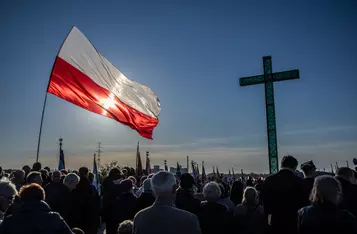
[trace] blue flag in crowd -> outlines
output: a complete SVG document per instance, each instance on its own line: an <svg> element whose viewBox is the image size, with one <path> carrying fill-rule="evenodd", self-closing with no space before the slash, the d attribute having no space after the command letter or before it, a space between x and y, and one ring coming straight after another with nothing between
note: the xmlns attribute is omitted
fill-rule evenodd
<svg viewBox="0 0 357 234"><path fill-rule="evenodd" d="M64 170L65 168L65 163L63 150L61 148L60 152L59 161L58 167L58 170Z"/></svg>
<svg viewBox="0 0 357 234"><path fill-rule="evenodd" d="M98 175L97 164L96 159L96 155L94 154L93 168L93 172L94 176L93 184L97 190L99 195L100 195L100 183Z"/></svg>

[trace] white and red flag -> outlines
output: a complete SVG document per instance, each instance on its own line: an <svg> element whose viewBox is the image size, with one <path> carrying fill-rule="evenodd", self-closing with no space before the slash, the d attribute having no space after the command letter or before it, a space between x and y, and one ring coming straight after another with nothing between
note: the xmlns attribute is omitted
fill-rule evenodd
<svg viewBox="0 0 357 234"><path fill-rule="evenodd" d="M75 27L73 27L64 42L55 61L47 91L52 94L90 111L113 119L136 130L140 135L146 138L152 139L153 130L159 122L158 118L160 111L160 104L158 98L150 88L129 79L108 61L104 56L100 54L85 36Z"/></svg>

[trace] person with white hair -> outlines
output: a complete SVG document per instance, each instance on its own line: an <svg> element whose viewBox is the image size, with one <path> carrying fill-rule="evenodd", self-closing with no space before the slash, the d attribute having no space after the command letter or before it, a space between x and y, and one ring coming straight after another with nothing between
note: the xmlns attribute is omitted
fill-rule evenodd
<svg viewBox="0 0 357 234"><path fill-rule="evenodd" d="M69 190L72 191L74 190L79 182L80 178L74 173L68 173L70 174L66 175L63 181L63 184L66 185Z"/></svg>
<svg viewBox="0 0 357 234"><path fill-rule="evenodd" d="M203 189L204 200L201 204L200 209L198 213L198 217L201 229L203 234L216 234L218 233L223 234L227 233L231 230L231 226L232 216L228 209L228 207L218 202L221 196L221 189L219 185L215 182L210 182L205 185Z"/></svg>
<svg viewBox="0 0 357 234"><path fill-rule="evenodd" d="M312 205L303 208L298 211L298 234L323 234L330 233L357 234L357 218L347 211L339 209L338 206L340 202L342 194L342 190L340 182L332 176L324 175L315 178L313 188L311 192L310 199Z"/></svg>
<svg viewBox="0 0 357 234"><path fill-rule="evenodd" d="M154 175L151 179L151 186L156 199L153 205L137 213L134 219L133 234L166 234L168 233L173 234L200 234L201 232L197 218L194 214L174 207L174 198L177 186L175 177L170 172L162 171Z"/></svg>
<svg viewBox="0 0 357 234"><path fill-rule="evenodd" d="M12 203L14 199L17 194L16 186L9 181L4 179L1 179L0 182L0 223L3 221L5 213L8 208Z"/></svg>

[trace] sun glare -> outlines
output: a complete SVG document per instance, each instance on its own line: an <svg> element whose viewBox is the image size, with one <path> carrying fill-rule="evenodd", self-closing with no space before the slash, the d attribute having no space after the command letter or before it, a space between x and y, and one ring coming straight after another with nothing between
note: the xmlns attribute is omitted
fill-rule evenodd
<svg viewBox="0 0 357 234"><path fill-rule="evenodd" d="M106 114L108 109L115 106L115 102L114 95L112 92L108 97L108 98L103 101L103 108L106 110L103 110L103 114Z"/></svg>

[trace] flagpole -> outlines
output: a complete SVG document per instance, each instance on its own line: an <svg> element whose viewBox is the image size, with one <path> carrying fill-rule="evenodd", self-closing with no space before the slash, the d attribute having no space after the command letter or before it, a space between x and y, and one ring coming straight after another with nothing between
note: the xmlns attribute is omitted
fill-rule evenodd
<svg viewBox="0 0 357 234"><path fill-rule="evenodd" d="M49 78L44 101L42 112L40 126L37 148L36 161L37 163L39 160L39 152L41 140L42 131L43 121L45 112L46 102L47 104L48 89L50 84L51 78L52 73L55 66L56 61L60 51L61 51L62 47L68 36L74 27L73 25L71 29L69 32L68 32L59 49L55 58L55 60L53 64Z"/></svg>

